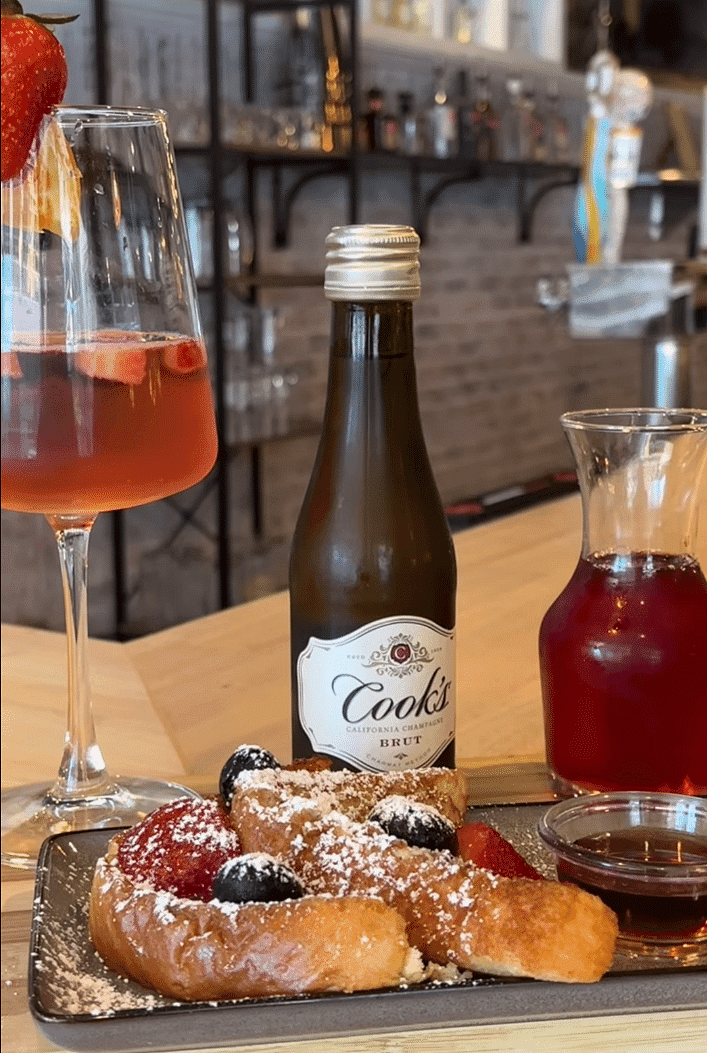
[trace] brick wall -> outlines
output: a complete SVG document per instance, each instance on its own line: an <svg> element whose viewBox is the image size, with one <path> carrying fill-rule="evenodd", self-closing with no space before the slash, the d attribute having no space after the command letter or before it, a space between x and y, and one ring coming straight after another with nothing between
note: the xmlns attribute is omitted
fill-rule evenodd
<svg viewBox="0 0 707 1053"><path fill-rule="evenodd" d="M563 318L548 314L535 303L535 285L540 274L563 274L565 263L573 258L570 223L573 191L563 190L544 198L535 217L533 244L519 245L516 239L515 183L490 180L448 189L430 215L428 237L421 254L422 295L415 307L416 357L423 427L440 489L446 503L496 487L531 478L573 463L557 419L564 410L595 406L636 405L640 400L640 347L636 341L577 341L570 338ZM285 305L287 323L279 343L282 362L309 361L315 368L296 396L303 409L315 411L323 405L326 377L328 309L319 290L270 293L264 300ZM298 511L316 447L310 439L266 451L265 507L268 526L273 534L288 538ZM264 247L264 265L311 269L312 249L303 252L302 246L320 246L331 225L342 221L340 193L333 181L321 181L300 198L293 215L291 247L276 254ZM625 258L684 258L689 221L677 225L656 245L647 236L647 197L634 195ZM363 222L408 222L405 179L393 175L366 181ZM694 342L693 403L707 406L707 337L703 334ZM274 572L283 583L282 564L276 560Z"/></svg>
<svg viewBox="0 0 707 1053"><path fill-rule="evenodd" d="M572 192L565 189L545 197L537 211L532 244L516 244L515 182L488 179L445 190L431 213L421 260L423 291L415 310L416 357L424 432L443 498L446 503L572 464L557 418L562 411L581 407L636 404L639 399L639 348L633 341L573 341L561 317L547 315L535 302L535 283L542 274L561 274L573 255L570 227ZM181 529L175 511L165 502L126 514L131 625L137 634L202 615L217 607L218 595L213 556L214 493L206 495L194 525ZM316 439L307 438L264 448L264 505L266 533L277 541L269 552L249 554L249 461L243 455L231 464L232 495L233 583L235 600L285 586L289 540L316 451ZM2 620L53 628L63 627L58 564L51 532L41 518L2 512ZM293 393L293 412L321 415L325 393L330 309L320 288L267 292L261 302L281 306L285 318L277 352L283 365L301 369L302 376ZM289 248L272 250L267 185L262 186L261 266L265 270L314 271L323 269L323 241L332 225L347 221L344 182L328 177L308 186L297 199L293 213ZM107 516L99 519L91 550L90 629L94 635L111 635L113 628L110 522ZM662 241L653 243L647 235L647 196L636 192L633 198L625 258L684 258L689 225L695 213L673 226ZM403 175L387 174L364 178L362 222L410 222L408 187ZM707 407L707 335L695 340L693 404ZM183 505L193 504L201 489L178 498Z"/></svg>

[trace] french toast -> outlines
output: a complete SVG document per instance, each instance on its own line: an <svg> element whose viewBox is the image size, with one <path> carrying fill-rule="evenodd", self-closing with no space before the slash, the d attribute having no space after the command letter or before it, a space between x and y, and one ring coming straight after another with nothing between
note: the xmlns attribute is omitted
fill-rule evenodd
<svg viewBox="0 0 707 1053"><path fill-rule="evenodd" d="M278 771L242 772L235 784L230 815L245 851L262 850L264 845L288 863L314 893L379 897L405 917L409 941L429 960L488 973L569 982L597 981L611 965L618 929L615 915L599 899L571 884L497 876L463 861L449 852L413 847L383 832L374 822L359 822L337 808L329 793L292 796ZM348 806L348 794L342 801L342 810Z"/></svg>
<svg viewBox="0 0 707 1053"><path fill-rule="evenodd" d="M244 747L226 763L221 797L195 802L187 799L167 805L112 841L105 857L98 862L92 886L89 919L92 942L110 968L165 995L184 1000L210 1000L408 986L450 969L569 982L597 981L611 964L617 932L616 918L600 900L574 886L551 881L500 877L464 861L449 847L416 847L383 828L391 805L435 816L456 847L456 833L466 812L467 793L464 773L442 769L373 774L273 767L276 761L255 747ZM277 901L222 900L223 871L233 866L236 859L265 859L289 872L299 889ZM249 762L268 766L242 771L238 766L246 754Z"/></svg>
<svg viewBox="0 0 707 1053"><path fill-rule="evenodd" d="M90 898L89 929L93 945L110 969L162 994L180 1000L218 1000L275 995L341 991L346 992L398 986L423 979L422 962L419 953L409 947L403 918L380 900L356 896L309 895L283 902L224 903L213 899L207 902L181 896L132 879L120 867L118 857L119 838L115 838L95 869Z"/></svg>

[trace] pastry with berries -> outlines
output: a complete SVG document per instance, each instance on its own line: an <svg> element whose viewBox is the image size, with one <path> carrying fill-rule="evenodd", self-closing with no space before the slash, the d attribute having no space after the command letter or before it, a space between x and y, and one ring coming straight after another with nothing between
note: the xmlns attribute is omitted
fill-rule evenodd
<svg viewBox="0 0 707 1053"><path fill-rule="evenodd" d="M617 931L616 917L599 899L570 884L543 880L495 830L467 820L467 787L463 773L439 769L378 774L283 767L269 751L248 745L239 747L222 767L218 797L198 801L183 799L158 809L134 828L116 836L96 868L91 895L90 930L95 947L111 969L165 995L184 1000L212 1000L333 991L351 992L406 985L429 978L438 967L569 982L594 982L611 964Z"/></svg>
<svg viewBox="0 0 707 1053"><path fill-rule="evenodd" d="M299 775L296 795L292 794L293 778L272 769L242 772L235 781L230 814L245 852L272 851L315 892L335 896L363 895L380 899L404 916L410 943L419 949L425 960L478 972L558 981L588 983L598 981L612 963L618 928L614 913L598 898L569 883L502 876L454 854L451 825L439 811L436 818L418 804L404 806L396 792L389 796L383 789L387 777L379 777L380 800L363 819L347 791L337 800L332 789L332 773ZM399 773L404 779L416 773Z"/></svg>
<svg viewBox="0 0 707 1053"><path fill-rule="evenodd" d="M348 991L395 986L422 978L420 955L408 945L403 918L380 900L357 896L312 895L290 868L267 853L243 853L222 799L181 799L157 809L129 831L115 836L96 868L90 897L89 928L93 945L110 969L164 995L181 1000L220 1000L311 992Z"/></svg>

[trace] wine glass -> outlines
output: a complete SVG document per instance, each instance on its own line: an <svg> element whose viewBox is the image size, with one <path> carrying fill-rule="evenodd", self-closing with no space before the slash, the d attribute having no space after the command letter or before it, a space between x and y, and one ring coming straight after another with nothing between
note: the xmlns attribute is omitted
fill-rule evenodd
<svg viewBox="0 0 707 1053"><path fill-rule="evenodd" d="M205 477L215 462L217 443L212 395L173 152L163 111L101 107L58 107L48 121L34 167L23 182L2 184L2 508L44 514L55 534L60 555L68 640L68 719L63 756L54 785L22 786L2 793L2 863L31 868L44 838L54 832L131 824L162 803L191 792L171 783L113 777L107 770L96 739L90 699L87 659L87 554L90 532L98 513L145 504L186 489Z"/></svg>

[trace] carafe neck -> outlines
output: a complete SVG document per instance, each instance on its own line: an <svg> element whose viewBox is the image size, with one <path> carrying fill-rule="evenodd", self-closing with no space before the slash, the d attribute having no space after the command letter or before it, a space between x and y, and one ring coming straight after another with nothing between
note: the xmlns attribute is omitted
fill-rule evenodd
<svg viewBox="0 0 707 1053"><path fill-rule="evenodd" d="M707 502L704 488L707 460L707 427L688 427L669 430L613 430L566 428L576 464L583 506L583 533L582 556L586 558L611 555L623 556L633 553L658 553L699 559L698 537L699 513L707 513Z"/></svg>

